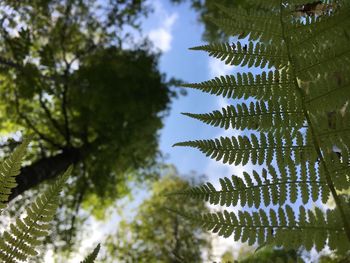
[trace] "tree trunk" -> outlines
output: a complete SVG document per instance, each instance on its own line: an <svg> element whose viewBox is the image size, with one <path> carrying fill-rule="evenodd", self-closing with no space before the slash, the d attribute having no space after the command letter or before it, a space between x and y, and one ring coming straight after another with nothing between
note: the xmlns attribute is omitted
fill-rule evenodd
<svg viewBox="0 0 350 263"><path fill-rule="evenodd" d="M65 171L69 166L69 165L78 163L83 157L83 152L81 148L72 148L64 150L60 153L54 156L49 157L40 159L32 164L21 169L21 173L16 177L17 187L12 190L12 193L9 198L9 201L13 199L27 190L32 188L49 179L54 179Z"/></svg>

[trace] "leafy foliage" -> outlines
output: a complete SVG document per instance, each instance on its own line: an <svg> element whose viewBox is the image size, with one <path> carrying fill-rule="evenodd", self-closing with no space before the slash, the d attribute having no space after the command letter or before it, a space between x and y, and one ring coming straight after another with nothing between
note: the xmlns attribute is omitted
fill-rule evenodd
<svg viewBox="0 0 350 263"><path fill-rule="evenodd" d="M261 169L220 179L221 189L217 189L210 183L180 191L175 194L208 201L212 204L229 207L240 205L244 208L237 213L227 211L202 214L179 211L183 216L224 237L233 236L235 240L260 245L272 244L286 248L300 248L321 250L326 246L342 254L350 250L350 219L349 199L341 192L350 188L349 94L348 89L350 69L349 42L349 1L319 1L315 2L275 0L259 1L245 1L250 8L237 7L232 10L226 6L217 6L224 15L213 22L234 38L233 43L213 44L199 46L191 49L204 51L227 64L249 68L249 73L239 73L235 76L222 76L201 83L185 84L183 86L226 98L243 99L221 110L203 114L184 113L186 115L216 127L240 130L243 134L237 136L182 142L174 145L196 148L212 159L235 165L259 165ZM327 202L330 198L334 200L336 208L323 210L316 205ZM258 68L264 71L260 74L254 74L253 70ZM312 204L317 207L308 208Z"/></svg>
<svg viewBox="0 0 350 263"><path fill-rule="evenodd" d="M139 207L135 215L130 218L130 211L120 223L118 229L117 233L110 235L105 246L109 250L104 262L114 262L118 260L121 262L190 262L203 262L203 258L202 251L206 251L210 254L210 240L208 235L197 226L190 224L178 215L169 214L167 209L180 210L190 210L196 212L207 210L203 201L196 202L195 200L180 199L176 196L170 197L170 203L165 194L173 190L189 187L189 183L175 173L177 172L170 168L169 173L164 175L160 180L152 185L150 196L143 201Z"/></svg>
<svg viewBox="0 0 350 263"><path fill-rule="evenodd" d="M0 110L0 133L7 135L17 133L24 138L29 132L35 139L30 147L22 173L17 178L17 185L10 196L11 200L22 193L34 195L37 186L60 175L72 162L75 168L70 184L64 189L67 200L59 210L55 221L56 235L50 240L56 244L67 244L67 250L73 248L76 230L82 222L79 211L90 210L96 218L102 219L106 208L129 193L129 182L153 179L156 161L159 155L158 144L158 132L163 126L163 118L167 113L172 99L176 94L171 89L171 84L160 71L158 65L159 54L152 53L150 44L146 40L137 42L128 35L129 29L138 31L140 19L151 11L146 1L125 0L119 3L113 0L101 1L86 0L20 1L5 0L0 2ZM0 142L1 153L7 155L12 151L13 143Z"/></svg>

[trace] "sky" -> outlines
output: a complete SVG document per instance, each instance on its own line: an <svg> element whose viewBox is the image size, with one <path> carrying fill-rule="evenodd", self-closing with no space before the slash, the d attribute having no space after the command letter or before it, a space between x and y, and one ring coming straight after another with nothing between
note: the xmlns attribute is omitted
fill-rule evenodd
<svg viewBox="0 0 350 263"><path fill-rule="evenodd" d="M166 0L151 0L152 4L156 7L155 12L147 21L144 25L146 33L157 48L163 52L160 61L160 69L170 77L174 77L182 80L188 83L205 81L216 76L234 73L236 69L231 66L226 66L223 62L209 57L205 52L193 51L187 50L191 47L204 44L206 43L201 39L204 28L202 24L197 21L197 13L189 8L189 4L183 4L176 6L172 5ZM210 160L195 150L187 149L180 147L171 147L174 143L187 140L211 138L216 137L222 133L222 129L209 126L188 117L182 115L181 112L202 113L209 112L227 105L227 101L220 97L217 97L194 90L188 89L188 96L181 96L173 102L169 116L165 119L164 126L160 134L160 149L168 157L167 161L176 165L180 173L188 173L192 171L206 174L213 169L213 165ZM224 169L222 165L218 165L217 169Z"/></svg>
<svg viewBox="0 0 350 263"><path fill-rule="evenodd" d="M228 66L219 60L210 57L204 52L188 50L191 47L206 44L201 38L205 28L198 20L198 13L192 10L188 4L174 5L165 0L151 0L155 10L154 14L143 23L144 30L156 48L162 52L160 60L160 70L170 77L178 78L187 83L200 82L222 75L233 74L239 69L233 66ZM204 174L214 185L218 185L218 178L235 174L241 174L244 168L226 165L211 159L194 149L179 147L171 147L175 142L200 139L209 139L222 136L233 135L232 131L226 131L220 128L212 127L185 116L180 112L205 113L220 109L228 105L229 101L223 98L203 93L199 91L189 89L186 96L181 96L173 102L169 116L165 119L164 126L160 134L160 149L167 157L166 162L174 164L181 174L189 174L192 170L199 174ZM242 243L234 242L233 238L224 239L213 234L213 259L218 260L228 247L240 249Z"/></svg>

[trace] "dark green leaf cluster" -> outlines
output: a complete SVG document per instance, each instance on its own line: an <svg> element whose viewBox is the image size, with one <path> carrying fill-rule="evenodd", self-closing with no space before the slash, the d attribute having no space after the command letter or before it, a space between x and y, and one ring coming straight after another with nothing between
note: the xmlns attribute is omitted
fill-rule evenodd
<svg viewBox="0 0 350 263"><path fill-rule="evenodd" d="M249 100L236 102L226 108L203 114L183 113L212 126L228 129L240 130L240 135L213 139L182 142L174 145L197 148L207 156L231 165L259 165L261 172L257 171L220 179L220 190L209 183L174 193L196 199L208 201L212 204L229 207L240 205L243 209L236 213L226 211L202 215L183 213L188 219L199 223L207 229L226 237L233 235L235 240L262 245L269 243L279 246L321 250L327 245L332 249L343 253L350 249L350 219L349 198L341 194L350 188L350 94L348 90L350 81L350 21L348 1L256 0L246 0L251 9L219 7L224 16L213 21L229 35L242 40L231 43L203 45L192 49L204 51L230 65L263 69L262 74L238 73L234 76L221 76L205 82L188 84L182 86L229 98ZM337 207L323 211L316 205L322 202L326 204L332 199Z"/></svg>

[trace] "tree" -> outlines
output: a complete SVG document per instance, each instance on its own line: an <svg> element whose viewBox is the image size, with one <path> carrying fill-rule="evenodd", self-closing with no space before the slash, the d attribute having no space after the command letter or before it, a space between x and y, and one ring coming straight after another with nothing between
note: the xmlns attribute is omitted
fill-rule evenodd
<svg viewBox="0 0 350 263"><path fill-rule="evenodd" d="M202 257L205 252L210 255L210 242L209 235L200 230L199 228L190 224L177 215L170 213L167 209L199 211L207 210L206 203L183 200L176 198L167 199L164 195L166 192L182 189L191 185L181 177L179 177L173 169L169 174L164 176L157 182L152 185L150 197L142 202L135 215L131 220L123 219L118 228L118 232L114 235L109 237L107 245L108 251L106 262L115 262L115 260L122 262L162 262L166 263L177 262L203 262Z"/></svg>
<svg viewBox="0 0 350 263"><path fill-rule="evenodd" d="M285 263L293 263L297 262L299 263L303 263L304 261L300 256L295 250L288 250L280 249L272 247L266 247L255 252L251 250L243 251L243 253L239 253L237 260L234 260L234 256L230 250L227 250L223 255L221 259L221 263L232 263L236 262L243 263L268 263L272 262Z"/></svg>
<svg viewBox="0 0 350 263"><path fill-rule="evenodd" d="M303 263L304 261L299 257L298 253L294 250L275 249L270 247L261 250L256 253L253 254L240 260L239 262L244 263L267 263L272 262L291 263L297 262L299 263Z"/></svg>
<svg viewBox="0 0 350 263"><path fill-rule="evenodd" d="M180 194L198 200L205 200L217 206L243 206L237 213L228 211L209 213L197 213L179 211L184 217L224 237L234 236L235 240L263 246L270 245L296 250L300 248L321 250L326 246L340 254L348 254L350 246L350 220L349 200L343 191L350 188L350 153L349 122L350 114L348 85L350 72L349 33L349 1L326 2L320 1L305 3L298 1L255 0L248 2L255 8L250 10L222 7L225 16L214 21L235 39L235 43L212 44L191 48L204 51L230 65L246 67L251 71L247 73L238 73L234 76L222 76L201 83L185 84L186 87L236 100L233 105L207 114L184 113L188 116L210 125L228 129L235 129L240 135L209 140L198 140L179 143L175 145L195 148L217 161L234 165L253 165L253 171L220 179L221 188L216 188L209 182L201 186L184 190ZM334 201L336 208L323 210L319 206L320 202L326 204L331 197ZM262 73L254 74L258 68Z"/></svg>
<svg viewBox="0 0 350 263"><path fill-rule="evenodd" d="M100 208L107 206L128 192L127 184L130 178L141 181L150 176L153 172L146 169L152 169L158 155L157 132L162 126L162 118L167 112L171 98L175 95L170 89L170 85L158 69L158 55L151 53L147 42L133 43L132 38L126 34L125 27L138 28L138 17L147 14L149 10L143 1L96 1L87 0L29 1L9 1L1 1L0 52L0 91L1 122L0 133L7 135L19 132L18 141L28 133L34 134L35 138L27 162L17 179L18 185L12 193L10 200L33 189L40 184L56 177L71 164L75 164L75 170L65 194L70 197L66 199L66 204L61 209L58 217L57 234L67 233L66 240L71 238L78 212L82 204L90 204ZM2 144L3 153L8 153L16 142L9 141ZM124 48L126 42L132 47Z"/></svg>

